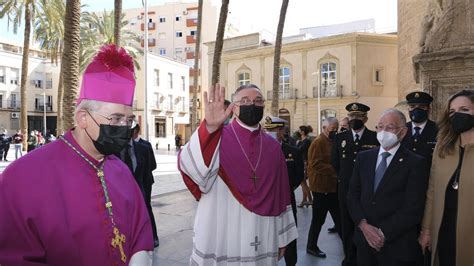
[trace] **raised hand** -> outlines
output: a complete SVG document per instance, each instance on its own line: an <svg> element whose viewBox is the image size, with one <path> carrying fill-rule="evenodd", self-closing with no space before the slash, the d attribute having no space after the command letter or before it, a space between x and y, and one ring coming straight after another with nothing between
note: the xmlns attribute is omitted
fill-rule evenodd
<svg viewBox="0 0 474 266"><path fill-rule="evenodd" d="M233 102L226 110L224 104L225 88L219 85L221 84L217 84L213 87L209 88L209 92L204 92L204 99L205 115L206 127L210 134L211 133L215 132L225 121L231 114L233 107Z"/></svg>

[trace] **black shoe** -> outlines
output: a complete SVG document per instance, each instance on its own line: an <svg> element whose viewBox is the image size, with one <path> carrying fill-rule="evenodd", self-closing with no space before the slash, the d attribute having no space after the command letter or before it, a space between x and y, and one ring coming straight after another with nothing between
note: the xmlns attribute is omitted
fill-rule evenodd
<svg viewBox="0 0 474 266"><path fill-rule="evenodd" d="M326 254L323 252L318 248L315 250L314 250L307 248L306 251L308 254L321 258L326 258Z"/></svg>
<svg viewBox="0 0 474 266"><path fill-rule="evenodd" d="M328 228L328 233L337 233L337 230L335 226L331 228Z"/></svg>
<svg viewBox="0 0 474 266"><path fill-rule="evenodd" d="M157 238L155 239L154 240L154 246L155 248L159 246L159 239Z"/></svg>

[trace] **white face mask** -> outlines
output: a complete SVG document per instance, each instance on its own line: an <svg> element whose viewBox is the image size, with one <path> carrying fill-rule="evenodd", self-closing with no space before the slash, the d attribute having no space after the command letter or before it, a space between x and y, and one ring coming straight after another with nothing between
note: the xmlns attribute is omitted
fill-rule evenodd
<svg viewBox="0 0 474 266"><path fill-rule="evenodd" d="M278 141L277 137L277 133L275 132L267 132L267 134L268 134L273 138Z"/></svg>
<svg viewBox="0 0 474 266"><path fill-rule="evenodd" d="M385 149L389 148L395 145L399 142L397 135L391 132L385 131L381 131L377 133L377 138L382 147Z"/></svg>

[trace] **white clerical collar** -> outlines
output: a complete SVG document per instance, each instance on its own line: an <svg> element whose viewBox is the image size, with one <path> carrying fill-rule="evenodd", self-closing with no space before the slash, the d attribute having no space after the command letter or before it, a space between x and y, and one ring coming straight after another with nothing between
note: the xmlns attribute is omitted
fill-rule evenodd
<svg viewBox="0 0 474 266"><path fill-rule="evenodd" d="M428 120L424 121L422 124L418 125L414 125L416 124L412 121L412 135L414 135L416 133L415 128L415 127L419 127L420 129L419 131L420 135L426 125Z"/></svg>
<svg viewBox="0 0 474 266"><path fill-rule="evenodd" d="M359 139L361 139L363 134L365 130L365 126L358 132L356 132L352 129L351 129L354 141L356 138L356 133L359 137Z"/></svg>
<svg viewBox="0 0 474 266"><path fill-rule="evenodd" d="M134 139L134 141L139 142L141 138L139 135L138 137Z"/></svg>
<svg viewBox="0 0 474 266"><path fill-rule="evenodd" d="M395 154L398 150L401 145L399 142L397 145L389 150L386 150L382 147L380 147L379 152L379 157L382 153L386 152L388 152L392 155L391 156L395 155Z"/></svg>
<svg viewBox="0 0 474 266"><path fill-rule="evenodd" d="M238 119L236 119L237 123L242 127L252 132L253 132L259 129L259 126L255 127L252 127L248 126L242 122Z"/></svg>

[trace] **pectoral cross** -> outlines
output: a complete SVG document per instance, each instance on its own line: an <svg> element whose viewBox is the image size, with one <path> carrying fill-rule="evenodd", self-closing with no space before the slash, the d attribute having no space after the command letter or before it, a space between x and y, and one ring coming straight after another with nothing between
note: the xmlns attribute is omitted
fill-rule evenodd
<svg viewBox="0 0 474 266"><path fill-rule="evenodd" d="M115 236L112 240L113 241L111 243L112 247L116 248L118 247L120 251L121 255L121 260L125 263L127 259L127 257L124 252L122 244L126 242L125 241L126 239L124 234L120 234L120 232L118 228L116 227L114 227L113 232Z"/></svg>
<svg viewBox="0 0 474 266"><path fill-rule="evenodd" d="M250 178L253 179L254 185L256 188L256 182L258 178L259 177L257 177L255 172L253 172L253 176Z"/></svg>
<svg viewBox="0 0 474 266"><path fill-rule="evenodd" d="M258 245L261 245L261 241L258 241L258 236L255 236L255 242L251 242L250 245L250 246L254 246L255 247L255 251L256 253L258 249Z"/></svg>

